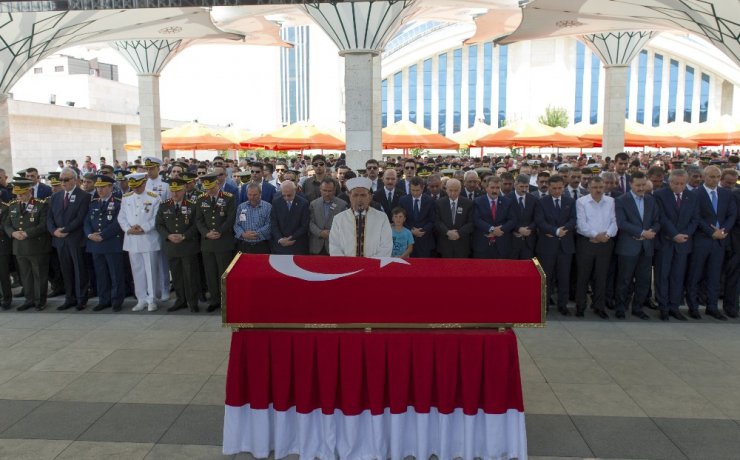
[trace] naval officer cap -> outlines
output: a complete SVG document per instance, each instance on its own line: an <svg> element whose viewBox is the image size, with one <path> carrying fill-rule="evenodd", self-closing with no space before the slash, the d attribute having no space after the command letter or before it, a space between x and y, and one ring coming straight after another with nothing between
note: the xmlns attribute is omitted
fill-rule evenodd
<svg viewBox="0 0 740 460"><path fill-rule="evenodd" d="M133 173L126 176L129 182L129 186L132 188L138 187L146 181L147 177L147 173Z"/></svg>
<svg viewBox="0 0 740 460"><path fill-rule="evenodd" d="M144 160L144 165L147 169L148 168L158 167L162 165L162 160L158 158L154 157L145 157Z"/></svg>
<svg viewBox="0 0 740 460"><path fill-rule="evenodd" d="M356 188L364 188L371 191L372 186L372 182L369 178L363 177L354 177L354 178L347 180L346 184L348 191L352 192L351 191Z"/></svg>

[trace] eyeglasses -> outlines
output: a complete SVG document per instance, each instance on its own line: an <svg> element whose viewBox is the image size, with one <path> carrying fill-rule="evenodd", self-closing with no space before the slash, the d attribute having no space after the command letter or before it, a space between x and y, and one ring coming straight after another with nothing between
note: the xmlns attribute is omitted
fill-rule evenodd
<svg viewBox="0 0 740 460"><path fill-rule="evenodd" d="M380 169L377 166L366 166L366 170L373 170Z"/></svg>
<svg viewBox="0 0 740 460"><path fill-rule="evenodd" d="M65 183L74 180L71 178L60 178L60 181Z"/></svg>
<svg viewBox="0 0 740 460"><path fill-rule="evenodd" d="M311 164L315 167L321 167L325 166L325 163L323 162L316 162Z"/></svg>
<svg viewBox="0 0 740 460"><path fill-rule="evenodd" d="M283 172L287 170L283 168L282 168L276 168L277 173L278 172Z"/></svg>
<svg viewBox="0 0 740 460"><path fill-rule="evenodd" d="M260 170L251 170L251 174L260 174L263 172Z"/></svg>
<svg viewBox="0 0 740 460"><path fill-rule="evenodd" d="M407 166L403 168L406 170L413 170L417 168L414 166Z"/></svg>
<svg viewBox="0 0 740 460"><path fill-rule="evenodd" d="M205 175L207 173L204 171L198 171L197 174L199 176Z"/></svg>

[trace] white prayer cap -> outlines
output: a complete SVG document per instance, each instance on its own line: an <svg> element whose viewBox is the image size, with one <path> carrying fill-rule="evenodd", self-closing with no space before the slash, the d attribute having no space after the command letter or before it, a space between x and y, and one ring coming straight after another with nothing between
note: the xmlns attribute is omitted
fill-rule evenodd
<svg viewBox="0 0 740 460"><path fill-rule="evenodd" d="M356 178L349 179L346 184L348 191L352 191L353 189L358 187L365 188L371 190L372 185L372 181L368 178L364 177L354 177Z"/></svg>

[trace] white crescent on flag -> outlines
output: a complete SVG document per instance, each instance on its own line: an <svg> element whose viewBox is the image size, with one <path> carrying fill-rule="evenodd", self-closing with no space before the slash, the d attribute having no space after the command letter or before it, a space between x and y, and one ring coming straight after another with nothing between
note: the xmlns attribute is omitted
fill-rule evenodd
<svg viewBox="0 0 740 460"><path fill-rule="evenodd" d="M353 275L362 272L362 269L346 273L332 274L318 273L303 269L296 264L292 255L269 255L269 263L272 268L278 272L287 276L307 281L329 281ZM399 263L405 265L410 265L410 263L404 259L392 257L372 257L380 261L380 269L391 263Z"/></svg>

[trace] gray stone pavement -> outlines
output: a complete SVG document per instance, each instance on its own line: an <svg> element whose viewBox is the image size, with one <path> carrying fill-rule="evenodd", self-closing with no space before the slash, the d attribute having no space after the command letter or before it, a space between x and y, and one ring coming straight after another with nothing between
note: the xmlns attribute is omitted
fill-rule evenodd
<svg viewBox="0 0 740 460"><path fill-rule="evenodd" d="M45 312L0 312L0 459L96 459L105 457L127 459L225 458L220 453L225 376L230 332L221 327L219 314L168 314L163 311L133 313L53 312L59 301L53 299ZM688 323L632 320L601 320L587 314L585 320L552 315L546 329L518 329L530 458L740 459L740 320L723 323L710 319Z"/></svg>

